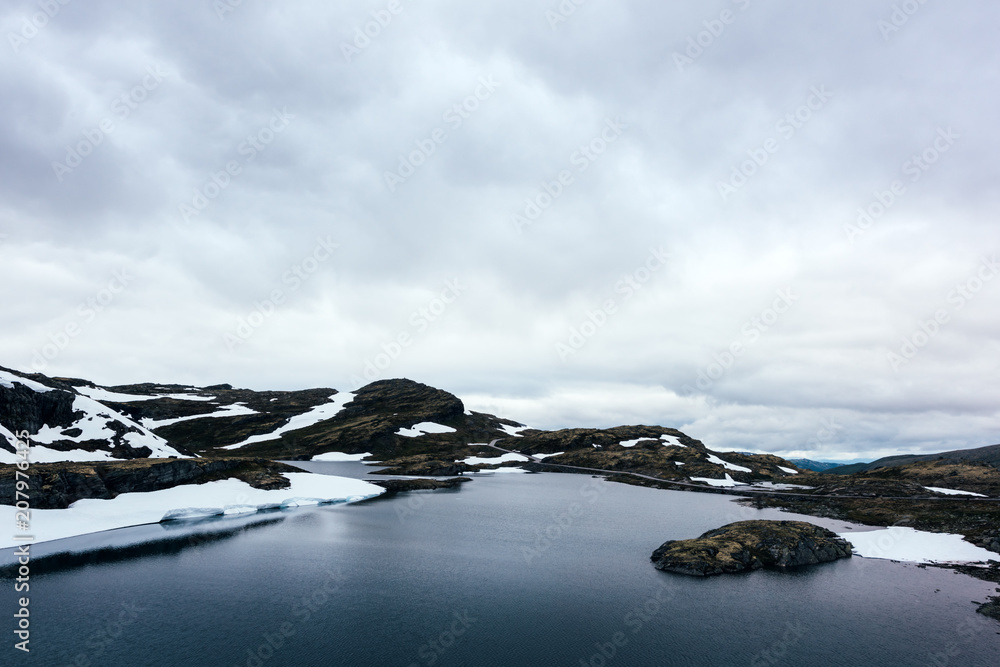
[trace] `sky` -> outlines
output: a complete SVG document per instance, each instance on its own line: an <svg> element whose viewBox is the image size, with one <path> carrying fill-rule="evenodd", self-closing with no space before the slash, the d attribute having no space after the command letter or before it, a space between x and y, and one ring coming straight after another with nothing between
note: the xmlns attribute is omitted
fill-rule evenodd
<svg viewBox="0 0 1000 667"><path fill-rule="evenodd" d="M451 391L471 407L542 428L655 424L679 428L713 448L837 460L982 446L1000 443L1000 234L998 228L1000 53L995 48L1000 6L988 0L936 2L866 0L661 2L646 0L266 2L255 0L106 2L11 0L0 11L0 290L4 305L0 365L111 385L150 381L203 386L223 382L254 389L356 388L374 379L405 377Z"/></svg>

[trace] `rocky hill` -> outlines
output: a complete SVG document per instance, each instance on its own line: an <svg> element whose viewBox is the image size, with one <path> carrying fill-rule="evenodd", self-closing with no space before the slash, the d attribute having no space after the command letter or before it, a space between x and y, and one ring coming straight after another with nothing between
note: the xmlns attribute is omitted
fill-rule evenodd
<svg viewBox="0 0 1000 667"><path fill-rule="evenodd" d="M14 463L15 434L25 432L30 436L33 463L85 462L159 458L257 458L271 460L309 460L337 453L381 461L396 473L447 476L492 467L542 461L617 471L631 471L714 486L727 486L793 478L802 472L786 460L772 456L714 452L679 430L658 426L622 426L605 429L535 430L514 421L467 410L461 400L451 393L406 379L376 381L351 393L327 387L295 391L255 391L224 385L201 387L150 383L103 387L85 379L50 377L0 368L0 436L0 463ZM484 446L498 439L517 456Z"/></svg>

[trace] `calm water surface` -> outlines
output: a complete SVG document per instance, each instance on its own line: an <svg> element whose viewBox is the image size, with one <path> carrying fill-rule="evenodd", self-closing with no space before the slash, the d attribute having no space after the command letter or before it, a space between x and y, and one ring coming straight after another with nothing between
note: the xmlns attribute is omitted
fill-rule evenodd
<svg viewBox="0 0 1000 667"><path fill-rule="evenodd" d="M105 563L79 566L33 577L31 591L32 651L29 657L4 646L0 664L135 666L262 666L400 665L730 666L734 665L849 666L1000 665L1000 624L976 614L972 600L982 600L996 586L943 570L857 558L792 573L763 572L701 580L658 572L648 562L651 551L665 540L688 538L731 521L749 518L797 518L777 511L742 510L725 496L644 489L573 475L509 474L478 478L458 490L406 494L356 505L313 508L267 515L268 523L247 527L234 535ZM358 464L313 464L313 469L361 477L369 470ZM169 532L158 526L116 531L116 537L140 539ZM15 608L10 585L4 584L3 608ZM846 524L812 519L839 531Z"/></svg>

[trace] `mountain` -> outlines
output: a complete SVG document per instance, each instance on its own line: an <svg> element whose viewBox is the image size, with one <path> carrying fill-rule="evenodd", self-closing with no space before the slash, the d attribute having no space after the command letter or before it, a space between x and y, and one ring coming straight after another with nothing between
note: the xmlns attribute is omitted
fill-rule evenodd
<svg viewBox="0 0 1000 667"><path fill-rule="evenodd" d="M851 474L871 471L881 468L901 467L916 463L928 462L959 463L984 463L1000 470L1000 445L993 445L978 448L958 450L926 455L900 455L882 458L870 463L861 463L840 466L823 471L827 474Z"/></svg>
<svg viewBox="0 0 1000 667"><path fill-rule="evenodd" d="M835 468L844 466L849 464L862 463L858 461L852 461L848 463L843 462L825 461L817 461L809 459L789 459L790 462L803 469L817 472L821 472Z"/></svg>
<svg viewBox="0 0 1000 667"><path fill-rule="evenodd" d="M776 456L715 452L678 430L660 426L621 426L604 429L565 429L554 431L533 430L515 421L467 410L461 400L448 392L406 379L379 380L350 393L328 387L295 391L254 391L225 384L203 387L149 383L105 387L83 379L26 374L0 366L0 459L0 463L15 463L16 434L27 432L32 442L32 463L116 461L152 458L232 458L293 461L346 458L379 460L398 474L448 475L500 466L552 464L638 472L663 478L722 486L786 479L802 472L791 463ZM506 455L485 444L501 439Z"/></svg>

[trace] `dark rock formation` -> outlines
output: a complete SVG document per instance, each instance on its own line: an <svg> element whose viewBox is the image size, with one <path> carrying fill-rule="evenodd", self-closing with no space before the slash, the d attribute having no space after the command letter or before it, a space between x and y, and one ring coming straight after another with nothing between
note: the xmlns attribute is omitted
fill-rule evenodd
<svg viewBox="0 0 1000 667"><path fill-rule="evenodd" d="M259 489L277 489L290 487L290 481L280 473L304 471L288 465L260 459L145 459L129 461L92 463L59 463L37 464L31 467L30 503L34 509L62 509L83 498L111 499L123 493L155 491L183 484L200 484L221 479L238 478ZM0 504L15 504L16 466L0 466Z"/></svg>
<svg viewBox="0 0 1000 667"><path fill-rule="evenodd" d="M999 621L1000 621L1000 597L990 597L988 602L978 607L977 612Z"/></svg>
<svg viewBox="0 0 1000 667"><path fill-rule="evenodd" d="M755 520L734 523L705 533L696 539L666 542L653 552L651 559L657 569L694 576L707 576L768 568L782 568L816 564L852 556L852 545L831 531L805 522Z"/></svg>
<svg viewBox="0 0 1000 667"><path fill-rule="evenodd" d="M395 493L418 490L433 490L445 488L454 488L458 487L463 483L471 481L469 477L456 477L445 479L394 479L373 481L372 483L385 489L390 493Z"/></svg>
<svg viewBox="0 0 1000 667"><path fill-rule="evenodd" d="M461 462L438 460L425 456L413 456L394 460L392 467L372 473L372 474L393 475L424 476L436 477L460 475L466 472L475 472L479 470L479 466L472 466Z"/></svg>

